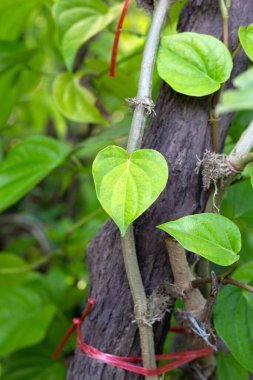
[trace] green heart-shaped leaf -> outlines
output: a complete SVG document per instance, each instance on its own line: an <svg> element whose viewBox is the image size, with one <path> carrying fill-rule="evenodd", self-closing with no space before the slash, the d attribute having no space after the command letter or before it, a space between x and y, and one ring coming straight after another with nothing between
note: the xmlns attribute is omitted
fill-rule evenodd
<svg viewBox="0 0 253 380"><path fill-rule="evenodd" d="M253 24L250 24L246 29L244 26L240 26L238 33L240 42L246 54L250 59L252 62L253 60Z"/></svg>
<svg viewBox="0 0 253 380"><path fill-rule="evenodd" d="M177 34L163 37L159 51L157 63L158 65L158 72L161 78L167 82L175 91L192 96L202 96L210 94L218 90L223 82L229 79L233 65L231 56L228 50L222 42L213 36L188 32Z"/></svg>
<svg viewBox="0 0 253 380"><path fill-rule="evenodd" d="M105 210L109 214L120 229L122 236L124 235L129 225L143 213L158 197L166 185L168 178L168 168L166 160L159 152L149 149L138 150L132 153L130 157L125 149L115 146L110 146L100 151L94 161L92 170L98 199Z"/></svg>
<svg viewBox="0 0 253 380"><path fill-rule="evenodd" d="M238 253L241 248L241 237L239 229L235 224L225 217L217 214L206 213L204 214L190 215L171 222L166 223L157 227L174 237L185 249L195 253L217 264L225 266L231 265L239 259Z"/></svg>

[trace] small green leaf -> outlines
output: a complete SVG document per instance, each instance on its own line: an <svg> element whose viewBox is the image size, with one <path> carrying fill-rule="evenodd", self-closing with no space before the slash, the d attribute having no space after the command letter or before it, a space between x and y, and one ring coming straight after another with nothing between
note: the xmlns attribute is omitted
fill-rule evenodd
<svg viewBox="0 0 253 380"><path fill-rule="evenodd" d="M168 168L167 163L163 156L157 151L149 149L138 150L132 153L130 157L124 149L116 146L109 146L101 151L94 160L93 167L93 175L98 199L105 210L112 218L119 228L123 236L129 225L143 213L158 197L166 185L168 178Z"/></svg>
<svg viewBox="0 0 253 380"><path fill-rule="evenodd" d="M253 60L253 24L250 24L246 29L244 26L240 26L238 33L240 42L246 54L250 59L252 62Z"/></svg>
<svg viewBox="0 0 253 380"><path fill-rule="evenodd" d="M69 147L51 138L43 136L34 136L22 142L12 149L9 154L0 166L0 211L2 211L17 201L33 188L37 184L65 160L69 152Z"/></svg>
<svg viewBox="0 0 253 380"><path fill-rule="evenodd" d="M224 113L236 111L249 110L253 110L253 67L239 75L232 83L239 89L225 91L222 96L220 104L217 106L216 111L219 113Z"/></svg>
<svg viewBox="0 0 253 380"><path fill-rule="evenodd" d="M109 8L100 0L70 0L58 0L55 6L54 11L55 20L59 30L61 44L62 50L68 69L71 70L73 65L75 56L79 47L89 39L100 32L119 16L122 9L122 4L117 4Z"/></svg>
<svg viewBox="0 0 253 380"><path fill-rule="evenodd" d="M77 122L88 123L101 123L105 124L106 122L95 105L96 100L93 94L84 87L80 85L79 80L81 79L76 76L74 76L70 73L65 72L57 76L53 84L53 96L56 104L60 111L68 118L72 120Z"/></svg>
<svg viewBox="0 0 253 380"><path fill-rule="evenodd" d="M214 319L215 327L219 335L226 344L233 355L236 359L244 368L250 372L253 372L253 353L252 349L253 345L253 333L252 329L253 311L253 294L241 288L233 286L226 286L219 294L215 308ZM252 284L252 262L250 262L241 267L235 274L233 277L237 280ZM246 278L248 274L244 274L250 271L251 272L250 279Z"/></svg>
<svg viewBox="0 0 253 380"><path fill-rule="evenodd" d="M219 352L218 357L217 369L218 371L218 380L226 380L230 379L241 380L249 380L249 374L235 359L231 354L228 354L223 352Z"/></svg>
<svg viewBox="0 0 253 380"><path fill-rule="evenodd" d="M55 306L51 303L47 303L33 290L27 287L19 287L21 288L9 289L0 289L0 324L2 327L0 331L0 356L5 356L21 348L30 346L37 343L43 339L56 311Z"/></svg>
<svg viewBox="0 0 253 380"><path fill-rule="evenodd" d="M217 264L225 266L231 265L239 259L238 253L241 248L241 236L238 227L228 219L221 215L209 213L205 213L203 214L192 215L183 217L175 221L169 222L159 226L158 227L174 237L185 249L195 253Z"/></svg>
<svg viewBox="0 0 253 380"><path fill-rule="evenodd" d="M202 96L207 95L219 90L221 84L229 79L233 65L231 56L228 50L222 42L213 36L188 32L167 36L162 38L161 46L159 50L157 63L158 67L158 72L161 78L167 82L175 91L192 96Z"/></svg>

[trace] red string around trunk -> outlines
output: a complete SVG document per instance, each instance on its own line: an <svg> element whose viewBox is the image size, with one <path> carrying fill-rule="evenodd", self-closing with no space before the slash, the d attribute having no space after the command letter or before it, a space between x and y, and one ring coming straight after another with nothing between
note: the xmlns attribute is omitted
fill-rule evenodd
<svg viewBox="0 0 253 380"><path fill-rule="evenodd" d="M123 25L126 14L130 4L131 0L125 0L125 2L120 19L118 24L117 31L115 37L113 46L111 59L110 74L111 77L114 77L115 73L116 62L117 58L118 46L120 37L122 30Z"/></svg>
<svg viewBox="0 0 253 380"><path fill-rule="evenodd" d="M112 366L120 368L138 374L145 376L158 376L170 371L198 358L210 355L214 351L210 348L206 348L198 350L185 352L177 352L169 354L156 355L156 360L175 359L173 362L163 365L156 369L150 369L134 364L142 361L142 358L138 356L130 357L117 356L101 352L96 348L84 342L82 335L81 324L90 311L96 300L92 298L90 298L86 307L80 318L73 319L73 323L65 335L62 341L53 355L54 360L58 358L71 334L77 329L77 345L81 352L94 359Z"/></svg>

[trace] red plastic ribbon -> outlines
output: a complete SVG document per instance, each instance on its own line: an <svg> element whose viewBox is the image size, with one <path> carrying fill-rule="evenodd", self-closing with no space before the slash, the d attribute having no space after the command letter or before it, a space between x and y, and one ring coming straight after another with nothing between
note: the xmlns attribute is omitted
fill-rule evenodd
<svg viewBox="0 0 253 380"><path fill-rule="evenodd" d="M111 59L110 74L111 77L114 77L115 73L116 62L117 58L117 54L119 41L122 30L125 17L130 4L131 0L125 0L125 2L121 15L118 25L117 30L115 37L113 46Z"/></svg>
<svg viewBox="0 0 253 380"><path fill-rule="evenodd" d="M77 344L80 350L89 357L104 363L138 374L145 376L154 376L163 374L170 371L198 358L210 355L214 351L210 348L206 348L198 350L185 352L177 352L169 354L156 355L156 360L173 359L177 359L172 362L164 365L156 369L151 369L145 368L133 363L137 363L142 361L142 358L138 356L132 357L126 357L113 355L102 352L90 345L86 344L82 337L81 324L90 311L96 300L92 298L90 298L86 307L81 317L73 319L73 323L65 335L62 341L53 355L53 359L57 359L71 334L77 329Z"/></svg>

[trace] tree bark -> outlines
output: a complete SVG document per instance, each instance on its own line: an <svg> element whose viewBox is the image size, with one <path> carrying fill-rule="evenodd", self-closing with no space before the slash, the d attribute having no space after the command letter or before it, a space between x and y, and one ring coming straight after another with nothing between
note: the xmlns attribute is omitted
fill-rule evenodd
<svg viewBox="0 0 253 380"><path fill-rule="evenodd" d="M166 188L155 203L135 224L136 246L143 279L147 295L162 287L165 281L173 281L165 244L164 233L155 227L160 224L190 214L202 212L207 198L202 189L201 179L194 171L196 164L196 156L201 158L206 149L211 150L211 127L209 122L208 109L209 97L196 98L184 96L176 93L163 83L160 90L156 104L156 116L152 118L151 123L145 134L143 147L156 149L166 157L170 170L170 177ZM134 318L132 302L123 263L119 233L113 222L109 220L97 236L90 244L87 251L87 261L91 280L90 296L96 298L97 303L83 325L83 334L85 341L104 352L117 355L130 356L140 354L139 338L136 323L132 323ZM213 35L222 39L222 21L217 0L189 0L182 13L179 27L180 31L191 31ZM143 377L96 361L85 356L77 350L75 357L69 369L68 380L141 380ZM253 21L253 0L232 0L229 23L230 47L232 52L238 44L237 32L240 25L246 26ZM161 353L168 328L170 316L168 313L161 322L154 325L156 353ZM232 114L223 116L219 124L219 145L221 150L232 118ZM236 58L233 77L246 69L248 60L241 50Z"/></svg>

